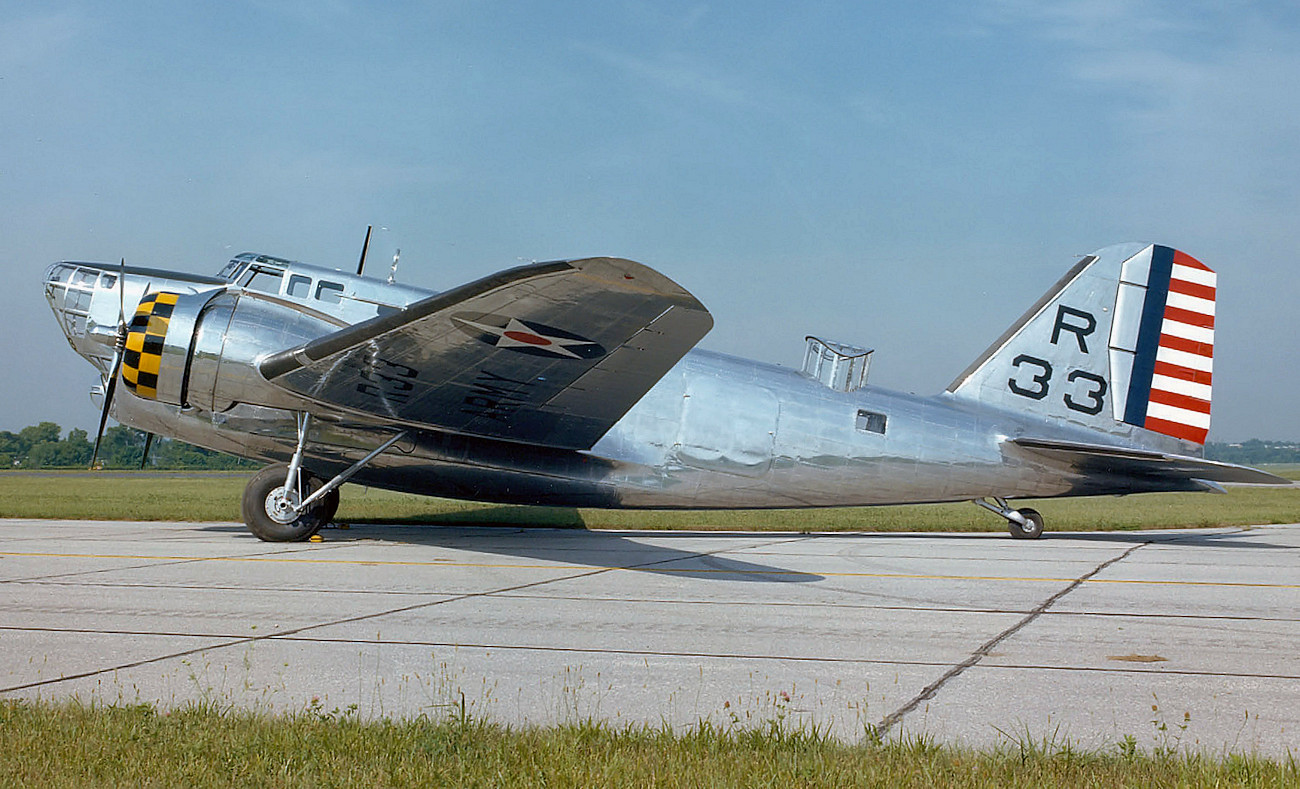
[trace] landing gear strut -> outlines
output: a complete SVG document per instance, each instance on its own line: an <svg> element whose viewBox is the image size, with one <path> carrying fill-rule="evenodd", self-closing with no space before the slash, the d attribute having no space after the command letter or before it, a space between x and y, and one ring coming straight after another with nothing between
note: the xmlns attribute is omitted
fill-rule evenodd
<svg viewBox="0 0 1300 789"><path fill-rule="evenodd" d="M393 436L346 470L327 482L302 467L311 415L304 413L297 418L297 446L289 464L274 464L265 468L251 479L244 492L241 509L244 521L253 534L263 541L300 541L308 539L333 518L339 506L339 487L371 461L406 435L405 430Z"/></svg>
<svg viewBox="0 0 1300 789"><path fill-rule="evenodd" d="M1037 510L1030 508L1012 509L1005 499L995 497L992 502L985 498L973 500L975 504L999 515L1007 520L1010 533L1013 538L1022 539L1038 539L1044 531L1044 520L1042 516Z"/></svg>
<svg viewBox="0 0 1300 789"><path fill-rule="evenodd" d="M287 464L274 464L268 466L251 479L244 492L241 509L243 518L250 531L261 540L277 542L299 541L308 539L332 518L338 507L338 494L336 489L330 497L321 499L312 508L301 511L296 510L306 498L323 486L324 481L306 471L300 471L298 483L292 486L286 486Z"/></svg>

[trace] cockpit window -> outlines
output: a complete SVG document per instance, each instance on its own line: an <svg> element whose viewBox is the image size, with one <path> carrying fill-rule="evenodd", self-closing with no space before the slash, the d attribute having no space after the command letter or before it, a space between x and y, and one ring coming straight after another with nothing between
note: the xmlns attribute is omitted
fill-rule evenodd
<svg viewBox="0 0 1300 789"><path fill-rule="evenodd" d="M247 260L242 260L237 257L229 262L221 271L218 275L218 278L231 282L237 281L249 264Z"/></svg>
<svg viewBox="0 0 1300 789"><path fill-rule="evenodd" d="M93 287L98 279L98 272L85 269L79 269L72 281L73 284Z"/></svg>
<svg viewBox="0 0 1300 789"><path fill-rule="evenodd" d="M321 281L318 286L316 292L316 299L324 303L337 304L341 302L344 288L341 284L325 281Z"/></svg>
<svg viewBox="0 0 1300 789"><path fill-rule="evenodd" d="M273 294L279 294L284 272L278 270L264 269L256 266L244 279L242 283L243 287L253 290Z"/></svg>

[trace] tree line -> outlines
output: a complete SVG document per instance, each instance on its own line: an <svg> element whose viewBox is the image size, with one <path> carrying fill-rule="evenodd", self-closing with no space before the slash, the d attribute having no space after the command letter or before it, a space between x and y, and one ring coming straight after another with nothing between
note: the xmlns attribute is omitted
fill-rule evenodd
<svg viewBox="0 0 1300 789"><path fill-rule="evenodd" d="M17 432L0 431L0 469L88 468L92 452L92 442L86 430L73 428L64 436L59 425L53 422L42 422ZM216 470L258 468L259 463L227 454L201 448L176 440L159 437L152 443L146 467L156 469L209 469ZM1204 453L1208 459L1248 465L1279 463L1300 463L1300 443L1253 439L1242 443L1209 442ZM146 432L120 425L107 429L101 445L97 464L104 468L131 469L140 467L146 443Z"/></svg>
<svg viewBox="0 0 1300 789"><path fill-rule="evenodd" d="M20 432L0 431L0 469L88 468L93 450L92 440L85 429L73 428L64 435L60 426L52 421L23 428ZM227 454L201 448L176 440L157 437L150 448L145 468L156 469L204 469L219 470L257 468L260 464ZM135 469L141 467L147 436L145 432L121 425L106 429L97 458L97 467L117 469Z"/></svg>
<svg viewBox="0 0 1300 789"><path fill-rule="evenodd" d="M1241 443L1223 443L1211 442L1206 445L1206 457L1211 460L1248 465L1275 464L1293 464L1300 463L1300 443L1252 439Z"/></svg>

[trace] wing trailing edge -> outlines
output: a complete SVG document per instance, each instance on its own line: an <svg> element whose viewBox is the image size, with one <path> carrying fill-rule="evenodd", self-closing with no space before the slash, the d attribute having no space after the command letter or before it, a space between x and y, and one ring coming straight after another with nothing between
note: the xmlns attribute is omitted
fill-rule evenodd
<svg viewBox="0 0 1300 789"><path fill-rule="evenodd" d="M1046 439L1020 437L1007 440L1010 444L1053 458L1081 471L1176 481L1242 484L1290 485L1293 481L1251 467L1149 450Z"/></svg>

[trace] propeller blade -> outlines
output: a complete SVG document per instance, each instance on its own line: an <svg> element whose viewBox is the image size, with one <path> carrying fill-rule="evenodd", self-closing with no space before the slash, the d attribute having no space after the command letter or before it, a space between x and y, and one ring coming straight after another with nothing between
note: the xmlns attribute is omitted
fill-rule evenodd
<svg viewBox="0 0 1300 789"><path fill-rule="evenodd" d="M145 468L152 443L156 435L151 432L147 432L145 444L140 465L141 471Z"/></svg>
<svg viewBox="0 0 1300 789"><path fill-rule="evenodd" d="M117 381L123 360L127 333L127 324L125 320L124 302L125 286L125 259L121 257L117 286L119 290L119 321L114 353L110 367L110 371L105 387L103 406L90 462L90 469L94 470L116 388Z"/></svg>
<svg viewBox="0 0 1300 789"><path fill-rule="evenodd" d="M123 345L120 341L115 351L109 375L105 389L103 406L90 462L90 470L94 469L115 392L118 377L123 357Z"/></svg>

